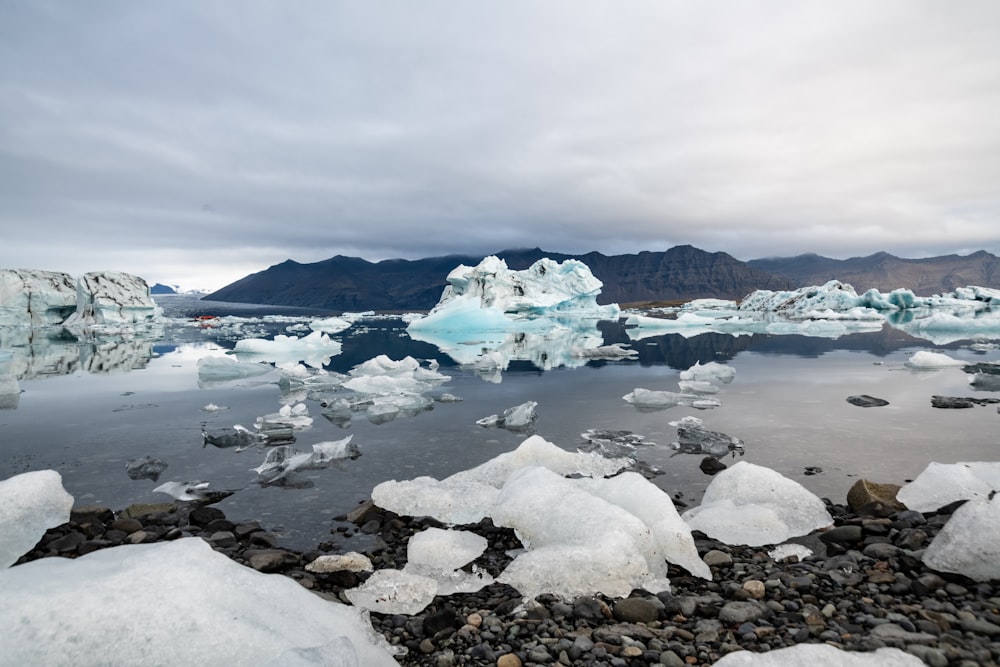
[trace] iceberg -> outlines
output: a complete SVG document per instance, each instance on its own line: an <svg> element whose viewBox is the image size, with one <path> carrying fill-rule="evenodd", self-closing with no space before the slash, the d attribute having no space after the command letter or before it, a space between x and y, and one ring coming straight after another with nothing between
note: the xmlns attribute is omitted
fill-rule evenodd
<svg viewBox="0 0 1000 667"><path fill-rule="evenodd" d="M57 526L69 520L74 498L63 489L61 476L53 470L42 470L20 474L0 482L0 569L8 567L37 544L48 528ZM9 607L6 588L0 586L5 592L5 603L2 607Z"/></svg>
<svg viewBox="0 0 1000 667"><path fill-rule="evenodd" d="M1000 498L992 493L986 497L981 496L973 498L956 510L925 551L922 558L926 565L939 571L957 573L978 581L1000 580L1000 529Z"/></svg>
<svg viewBox="0 0 1000 667"><path fill-rule="evenodd" d="M460 265L449 273L446 286L438 303L426 317L409 323L408 331L524 331L526 322L543 318L581 318L601 320L617 320L620 310L616 304L600 306L595 302L603 285L583 262L569 259L561 263L544 257L523 271L511 271L503 260L495 256L485 257L476 267Z"/></svg>
<svg viewBox="0 0 1000 667"><path fill-rule="evenodd" d="M351 442L353 434L339 441L329 441L312 444L312 452L303 452L289 445L270 447L267 451L263 462L251 471L257 472L259 481L265 484L272 484L284 479L297 470L322 469L339 460L359 458L360 454L358 447Z"/></svg>
<svg viewBox="0 0 1000 667"><path fill-rule="evenodd" d="M324 416L338 423L349 423L351 412L365 411L370 422L377 424L385 423L401 416L413 416L433 407L434 400L424 395L452 378L437 371L437 362L433 361L429 368L423 368L416 359L409 357L396 361L385 355L379 355L354 367L340 386L354 393L348 397L340 396L324 402Z"/></svg>
<svg viewBox="0 0 1000 667"><path fill-rule="evenodd" d="M928 351L918 351L912 355L904 365L910 368L920 370L935 370L950 367L958 367L966 365L966 362L955 359L943 353Z"/></svg>
<svg viewBox="0 0 1000 667"><path fill-rule="evenodd" d="M30 326L35 327L57 325L62 323L77 309L77 296L76 283L70 275L65 273L22 269L0 269L0 325Z"/></svg>
<svg viewBox="0 0 1000 667"><path fill-rule="evenodd" d="M513 431L530 431L534 426L537 416L535 409L538 403L534 401L528 401L517 406L506 409L502 415L495 414L476 421L477 425L485 427L495 427L504 428Z"/></svg>
<svg viewBox="0 0 1000 667"><path fill-rule="evenodd" d="M149 287L142 278L125 273L108 271L87 273L78 278L76 289L77 297L76 309L65 321L65 326L100 327L118 327L150 322L159 317L162 312L151 298Z"/></svg>
<svg viewBox="0 0 1000 667"><path fill-rule="evenodd" d="M338 333L351 327L353 323L345 319L336 317L317 319L309 322L308 325L313 331L319 331L329 334Z"/></svg>
<svg viewBox="0 0 1000 667"><path fill-rule="evenodd" d="M723 433L704 429L703 420L689 416L680 420L669 422L670 426L676 426L678 433L678 441L672 444L680 453L691 454L707 454L717 459L723 457L732 452L743 454L744 444L742 440Z"/></svg>
<svg viewBox="0 0 1000 667"><path fill-rule="evenodd" d="M330 362L331 357L341 354L342 346L340 342L332 339L323 331L314 331L308 335L301 337L276 334L273 339L245 338L237 341L234 350L238 356L246 356L278 363L289 363L303 362L315 368L321 368Z"/></svg>
<svg viewBox="0 0 1000 667"><path fill-rule="evenodd" d="M783 543L792 537L804 535L834 523L822 500L796 482L770 469L741 461L715 475L706 489L701 505L685 512L682 516L689 526L725 543L758 546Z"/></svg>
<svg viewBox="0 0 1000 667"><path fill-rule="evenodd" d="M0 590L5 591L0 620L5 629L0 638L0 651L9 664L75 665L85 667L109 664L290 664L291 656L318 649L337 667L393 667L397 664L388 646L357 609L322 599L286 576L260 573L216 552L201 538L182 538L174 541L103 549L76 559L44 558L0 572Z"/></svg>
<svg viewBox="0 0 1000 667"><path fill-rule="evenodd" d="M716 362L709 362L703 365L697 361L692 367L680 372L679 379L683 381L694 381L717 382L728 384L732 382L735 377L736 371L730 366Z"/></svg>
<svg viewBox="0 0 1000 667"><path fill-rule="evenodd" d="M922 512L932 512L955 501L985 497L1000 489L1000 462L961 462L950 464L931 462L913 481L903 486L897 494L897 500L910 509Z"/></svg>

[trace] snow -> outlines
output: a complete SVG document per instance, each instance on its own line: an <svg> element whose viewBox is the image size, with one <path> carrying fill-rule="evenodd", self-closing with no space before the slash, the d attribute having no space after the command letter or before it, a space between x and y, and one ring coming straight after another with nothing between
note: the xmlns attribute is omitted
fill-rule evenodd
<svg viewBox="0 0 1000 667"><path fill-rule="evenodd" d="M0 606L0 622L6 630L0 636L0 652L10 664L74 665L82 667L110 664L323 664L341 667L396 666L385 641L376 636L359 610L323 599L283 575L259 573L216 552L201 538L184 538L170 542L124 546L100 550L76 559L44 558L0 572L0 587L4 592L4 604ZM321 662L305 661L310 656L320 656Z"/></svg>
<svg viewBox="0 0 1000 667"><path fill-rule="evenodd" d="M931 512L958 500L986 497L994 490L1000 490L1000 462L959 462L952 464L931 462L913 481L903 486L897 494L897 499L910 509L922 512Z"/></svg>
<svg viewBox="0 0 1000 667"><path fill-rule="evenodd" d="M425 318L411 322L408 329L412 331L523 331L526 322L536 320L535 324L547 328L548 322L536 322L541 318L578 318L616 320L620 312L617 305L600 306L595 302L603 285L582 261L568 260L560 263L544 257L523 271L511 271L502 259L492 256L485 258L475 267L460 265L449 273L446 287L438 303Z"/></svg>
<svg viewBox="0 0 1000 667"><path fill-rule="evenodd" d="M771 469L741 461L715 475L707 488L700 505L685 512L682 517L693 530L700 530L713 538L728 544L755 546L778 544L832 524L833 520L827 512L823 501L796 482Z"/></svg>
<svg viewBox="0 0 1000 667"><path fill-rule="evenodd" d="M717 667L800 667L804 665L813 665L817 667L923 667L925 663L920 659L899 649L883 647L871 652L848 652L826 644L799 644L788 647L763 653L758 653L742 650L726 654L713 664Z"/></svg>
<svg viewBox="0 0 1000 667"><path fill-rule="evenodd" d="M342 346L340 342L332 339L323 331L314 331L308 335L301 337L276 334L273 339L245 338L237 341L235 351L239 357L248 357L278 363L289 363L303 362L315 368L321 368L330 362L331 357L341 354Z"/></svg>
<svg viewBox="0 0 1000 667"><path fill-rule="evenodd" d="M923 554L923 562L928 566L939 571L957 573L979 581L987 581L1000 578L1000 529L1000 499L994 494L988 497L979 496L970 500L956 510Z"/></svg>
<svg viewBox="0 0 1000 667"><path fill-rule="evenodd" d="M7 568L35 546L49 528L69 521L73 498L63 489L61 476L53 470L42 470L25 473L0 481L0 568Z"/></svg>

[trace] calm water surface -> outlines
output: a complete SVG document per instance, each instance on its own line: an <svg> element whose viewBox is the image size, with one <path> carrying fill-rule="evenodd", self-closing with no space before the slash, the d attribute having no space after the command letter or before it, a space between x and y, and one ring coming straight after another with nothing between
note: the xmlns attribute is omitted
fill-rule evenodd
<svg viewBox="0 0 1000 667"><path fill-rule="evenodd" d="M334 518L368 497L373 486L384 480L447 476L515 448L527 435L477 426L476 420L531 399L538 402L535 432L569 451L585 444L580 434L588 429L628 430L655 444L639 448L638 459L664 472L653 480L666 491L696 505L710 478L698 469L703 456L680 454L669 445L678 436L669 422L691 415L703 419L706 427L744 440L742 459L773 468L819 494L840 501L858 476L903 484L931 462L997 460L1000 449L1000 415L994 405L956 411L931 408L931 395L999 397L997 392L974 392L961 368L914 372L903 365L915 351L935 349L967 361L1000 361L1000 351L974 352L958 343L941 348L891 329L830 340L797 336L731 336L708 334L688 339L670 335L630 342L622 324L601 323L605 343L624 342L640 353L635 361L595 361L543 371L526 361L513 361L499 383L488 382L432 345L410 340L401 319L358 320L352 328L333 336L344 345L326 368L341 373L378 354L436 360L450 380L428 395L447 392L465 399L457 403L435 403L432 411L375 425L359 412L345 428L323 418L318 402L306 400L314 426L298 433L294 447L309 452L311 444L352 436L363 455L320 470L297 472L285 486L261 486L252 470L264 460L264 449L234 450L204 446L201 433L241 425L303 398L272 383L198 384L197 359L230 350L239 336L284 334L293 321L245 323L241 333L180 323L136 337L90 344L50 332L14 349L16 358L0 362L0 374L16 375L22 392L0 412L0 479L29 470L56 469L78 504L102 503L118 510L133 502L157 502L171 499L152 490L164 481L209 480L213 489L238 491L217 505L232 519L256 519L281 534L287 545L306 549L329 537ZM736 369L736 379L715 395L723 406L704 412L680 406L653 412L636 410L621 398L636 387L677 391L678 372L697 362L725 361ZM208 312L256 317L282 309L192 302L182 296L159 300L176 315ZM124 469L127 460L150 455L169 464L158 481L129 479ZM852 394L868 394L889 400L889 407L863 409L845 402ZM215 414L201 410L209 403L230 407ZM820 474L806 475L809 466L822 468ZM283 311L288 317L310 312Z"/></svg>

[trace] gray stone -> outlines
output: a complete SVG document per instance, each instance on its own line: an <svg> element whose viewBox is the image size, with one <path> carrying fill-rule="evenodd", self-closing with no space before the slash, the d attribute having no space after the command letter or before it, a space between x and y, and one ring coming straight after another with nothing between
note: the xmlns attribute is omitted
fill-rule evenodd
<svg viewBox="0 0 1000 667"><path fill-rule="evenodd" d="M720 550L713 549L707 552L703 557L703 561L710 566L724 566L731 565L733 561L732 556Z"/></svg>
<svg viewBox="0 0 1000 667"><path fill-rule="evenodd" d="M214 547L223 548L230 548L236 545L237 541L235 535L229 531L217 531L208 538L208 542Z"/></svg>
<svg viewBox="0 0 1000 667"><path fill-rule="evenodd" d="M614 618L622 622L635 623L648 623L657 620L659 612L659 608L648 600L640 597L634 597L621 600L614 605L613 612Z"/></svg>
<svg viewBox="0 0 1000 667"><path fill-rule="evenodd" d="M864 537L862 527L858 525L842 525L829 530L820 534L820 538L823 542L847 545L851 545L861 541Z"/></svg>
<svg viewBox="0 0 1000 667"><path fill-rule="evenodd" d="M719 613L718 620L727 625L737 625L758 620L770 614L769 610L764 604L751 600L746 601L737 601L729 602L724 605Z"/></svg>

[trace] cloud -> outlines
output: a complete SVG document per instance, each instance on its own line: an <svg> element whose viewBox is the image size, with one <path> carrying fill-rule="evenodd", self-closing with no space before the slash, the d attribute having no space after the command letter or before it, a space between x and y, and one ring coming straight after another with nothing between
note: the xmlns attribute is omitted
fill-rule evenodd
<svg viewBox="0 0 1000 667"><path fill-rule="evenodd" d="M505 247L538 245L559 252L631 252L687 243L748 258L813 251L840 257L886 250L911 257L982 248L999 253L1000 178L1000 6L977 0L947 7L931 2L635 2L469 3L441 0L427 3L233 2L169 4L38 2L7 7L0 35L0 224L6 232L0 263L80 272L101 267L128 270L155 280L216 287L287 258L309 262L344 253L373 259L497 251Z"/></svg>

